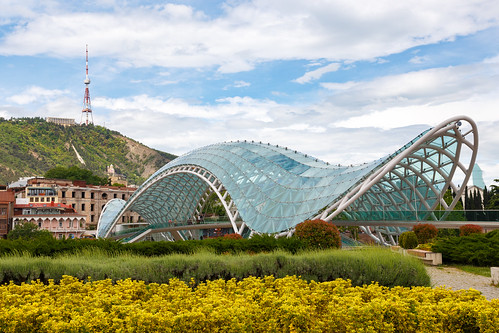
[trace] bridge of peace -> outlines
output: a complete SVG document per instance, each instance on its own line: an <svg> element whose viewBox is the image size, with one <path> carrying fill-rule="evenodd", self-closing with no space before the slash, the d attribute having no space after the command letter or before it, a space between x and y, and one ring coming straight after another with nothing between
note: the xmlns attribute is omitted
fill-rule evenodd
<svg viewBox="0 0 499 333"><path fill-rule="evenodd" d="M358 165L331 164L286 147L251 141L223 142L196 149L179 157L162 167L143 183L127 201L115 199L108 202L99 219L96 235L101 238L114 237L132 243L154 234L154 239L176 240L201 238L205 229L216 230L230 228L232 232L248 237L255 233L266 233L278 236L291 236L296 225L308 219L321 219L339 225L357 226L377 242L384 245L396 244L399 234L418 223L431 223L441 228L456 228L469 222L452 221L453 209L462 196L475 164L478 146L478 131L473 119L459 115L425 131L393 153L377 160ZM115 228L122 215L129 210L138 212L149 226L117 234ZM227 220L208 223L200 218L210 198L215 194L225 211ZM472 222L488 229L499 228L498 213L485 211ZM446 202L443 195L450 190L454 195L451 203ZM456 185L456 178L461 186Z"/></svg>

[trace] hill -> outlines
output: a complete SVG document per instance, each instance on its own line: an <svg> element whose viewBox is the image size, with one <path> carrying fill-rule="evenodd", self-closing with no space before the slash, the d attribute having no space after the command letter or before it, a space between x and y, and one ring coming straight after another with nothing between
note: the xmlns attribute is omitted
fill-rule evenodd
<svg viewBox="0 0 499 333"><path fill-rule="evenodd" d="M68 167L74 165L90 170L100 176L106 176L106 167L112 163L116 171L127 176L129 183L140 184L159 168L177 156L149 148L135 141L107 128L93 125L83 126L76 125L67 127L47 122L41 118L22 118L7 120L0 118L0 184L5 184L26 176L41 176L50 169L57 166Z"/></svg>

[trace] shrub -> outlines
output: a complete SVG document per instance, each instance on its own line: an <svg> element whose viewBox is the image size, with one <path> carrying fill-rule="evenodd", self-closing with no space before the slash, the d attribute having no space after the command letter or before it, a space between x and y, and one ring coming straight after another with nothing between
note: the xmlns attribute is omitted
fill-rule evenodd
<svg viewBox="0 0 499 333"><path fill-rule="evenodd" d="M416 235L415 232L411 231L407 231L402 233L399 237L399 244L402 248L407 249L412 249L418 246L418 240Z"/></svg>
<svg viewBox="0 0 499 333"><path fill-rule="evenodd" d="M429 332L496 332L499 315L497 302L487 300L476 290L453 291L449 289L424 287L415 288L405 287L387 288L376 284L354 287L349 281L339 280L323 283L307 282L293 276L281 278L267 277L261 278L249 277L240 282L219 280L209 281L194 288L188 283L173 279L167 284L147 284L142 281L127 279L114 284L109 280L85 282L66 275L61 283L45 285L37 282L20 286L10 285L0 286L0 328L2 332L194 332Z"/></svg>
<svg viewBox="0 0 499 333"><path fill-rule="evenodd" d="M443 238L437 239L432 247L432 252L440 252L445 263L449 263L466 264L478 266L495 266L499 265L499 230L495 230L487 233L475 233L468 236Z"/></svg>
<svg viewBox="0 0 499 333"><path fill-rule="evenodd" d="M438 229L437 237L442 238L452 237L456 237L459 236L459 231L458 229L440 228L442 229Z"/></svg>
<svg viewBox="0 0 499 333"><path fill-rule="evenodd" d="M477 233L481 233L483 232L483 228L481 226L472 224L468 224L461 226L459 229L459 236L469 236L470 234Z"/></svg>
<svg viewBox="0 0 499 333"><path fill-rule="evenodd" d="M234 233L230 233L232 234L226 234L222 237L224 238L229 239L243 239L243 238L240 234Z"/></svg>
<svg viewBox="0 0 499 333"><path fill-rule="evenodd" d="M438 230L434 225L430 224L418 224L414 226L412 230L416 234L419 245L420 244L428 243L429 242L437 236Z"/></svg>
<svg viewBox="0 0 499 333"><path fill-rule="evenodd" d="M340 234L336 226L323 220L317 219L315 220L308 220L301 223L296 226L295 230L295 234L298 238L303 240L311 247L324 249L327 248L341 248L341 239Z"/></svg>

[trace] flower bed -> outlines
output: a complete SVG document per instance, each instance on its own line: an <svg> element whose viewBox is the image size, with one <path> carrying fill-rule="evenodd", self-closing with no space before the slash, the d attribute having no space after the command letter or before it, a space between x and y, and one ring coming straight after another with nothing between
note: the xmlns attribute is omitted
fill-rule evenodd
<svg viewBox="0 0 499 333"><path fill-rule="evenodd" d="M499 300L487 301L477 290L453 291L441 288L415 287L411 288L401 287L388 288L373 284L361 287L353 287L349 281L339 279L331 282L316 283L289 276L281 279L270 277L260 278L250 277L239 282L219 280L202 283L196 286L173 279L167 284L146 283L129 279L119 281L114 285L110 279L85 283L67 275L58 284L47 284L37 283L17 285L11 284L0 286L0 332L194 332L211 331L234 332L302 332L306 331L355 332L441 332L466 331L495 332L499 324Z"/></svg>

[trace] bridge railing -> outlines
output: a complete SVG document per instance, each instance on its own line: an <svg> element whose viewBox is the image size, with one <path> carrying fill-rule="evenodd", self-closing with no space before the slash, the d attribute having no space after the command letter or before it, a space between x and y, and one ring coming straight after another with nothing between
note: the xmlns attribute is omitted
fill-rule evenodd
<svg viewBox="0 0 499 333"><path fill-rule="evenodd" d="M366 221L471 221L469 222L480 221L488 222L499 221L499 210L455 210L448 212L442 210L424 211L391 211L386 210L382 211L365 211L345 212L344 216L347 220Z"/></svg>

